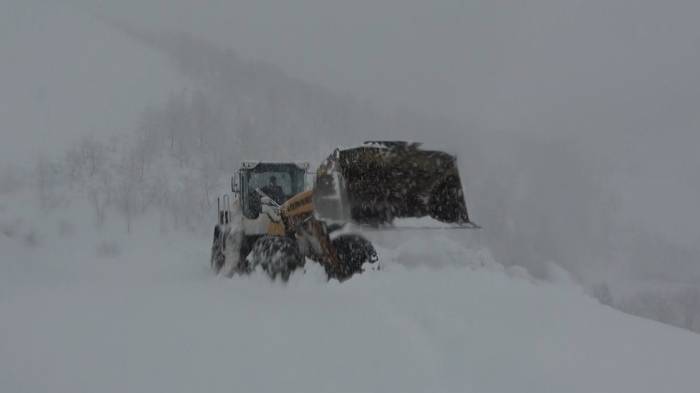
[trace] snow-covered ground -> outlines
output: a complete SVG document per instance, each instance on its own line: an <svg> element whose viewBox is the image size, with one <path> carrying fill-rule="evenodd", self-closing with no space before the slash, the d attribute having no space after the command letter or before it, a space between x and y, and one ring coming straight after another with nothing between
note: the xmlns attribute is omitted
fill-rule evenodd
<svg viewBox="0 0 700 393"><path fill-rule="evenodd" d="M142 217L128 235L121 221L97 230L80 203L45 213L37 210L24 197L3 195L0 201L0 391L5 392L536 392L700 392L700 335L630 316L599 304L573 285L537 282L520 269L505 269L492 260L487 250L467 248L468 233L455 235L434 231L371 236L378 244L383 269L359 275L344 283L327 282L320 268L309 262L305 272L294 274L287 285L272 283L262 274L231 279L216 277L208 270L210 240L207 236L175 231L164 232L157 217Z"/></svg>

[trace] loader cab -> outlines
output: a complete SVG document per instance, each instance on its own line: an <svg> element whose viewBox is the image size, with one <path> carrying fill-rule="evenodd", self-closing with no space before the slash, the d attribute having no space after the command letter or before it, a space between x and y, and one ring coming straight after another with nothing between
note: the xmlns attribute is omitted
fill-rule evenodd
<svg viewBox="0 0 700 393"><path fill-rule="evenodd" d="M305 190L306 186L306 177L309 167L309 163L274 163L252 162L243 162L237 176L232 179L232 191L239 196L243 215L250 219L256 219L261 211L261 198L256 189L260 189L264 192L270 189L271 183L275 183L279 191L270 196L276 203L280 205L293 196Z"/></svg>

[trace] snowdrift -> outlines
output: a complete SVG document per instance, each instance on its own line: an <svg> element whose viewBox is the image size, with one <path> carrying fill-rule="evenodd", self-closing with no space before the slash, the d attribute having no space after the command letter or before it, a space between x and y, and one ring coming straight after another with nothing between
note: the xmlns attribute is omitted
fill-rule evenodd
<svg viewBox="0 0 700 393"><path fill-rule="evenodd" d="M99 230L77 210L65 209L45 214L33 211L19 202L5 200L0 207L0 391L9 392L340 392L698 392L697 368L700 361L700 336L685 331L620 313L596 302L571 285L557 285L533 281L522 269L505 269L493 261L486 250L474 250L440 232L374 236L383 263L381 270L367 272L341 284L326 281L321 268L309 263L304 273L295 273L287 285L270 282L264 274L228 279L213 276L208 269L209 238L180 232L160 232L157 217L143 217L129 234L108 225Z"/></svg>

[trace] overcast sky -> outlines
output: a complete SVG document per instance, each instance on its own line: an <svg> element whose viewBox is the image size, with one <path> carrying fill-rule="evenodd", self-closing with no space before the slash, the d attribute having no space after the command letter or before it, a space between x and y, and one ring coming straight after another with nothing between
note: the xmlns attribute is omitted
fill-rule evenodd
<svg viewBox="0 0 700 393"><path fill-rule="evenodd" d="M246 57L273 62L292 74L389 105L410 105L432 112L479 121L494 129L519 129L524 132L569 118L578 121L597 106L618 105L626 117L637 111L670 116L660 121L676 128L696 118L690 98L698 100L700 31L696 22L700 3L692 1L609 0L577 1L532 0L476 1L447 0L432 2L413 0L302 0L298 1L242 0L183 1L179 0L68 1L4 0L1 27L3 119L7 107L40 110L39 102L55 90L64 90L67 101L78 101L69 93L89 93L92 100L121 97L112 107L138 107L141 95L156 96L155 92L174 82L163 75L171 71L154 56L89 16L92 9L154 28L186 31L239 51ZM125 91L133 91L132 99L124 99ZM658 108L660 104L679 108Z"/></svg>
<svg viewBox="0 0 700 393"><path fill-rule="evenodd" d="M700 4L693 1L608 0L578 1L533 0L475 1L447 0L428 2L417 0L303 0L294 2L261 0L217 1L128 1L102 2L101 11L152 27L185 30L241 52L247 57L271 61L291 73L342 91L347 91L388 104L406 104L453 116L482 118L495 128L513 128L527 120L530 127L540 122L539 117L569 110L598 99L621 100L627 95L637 95L635 102L647 105L672 98L684 99L696 93L700 82L695 71L700 64L698 51L700 34L696 21ZM645 97L653 92L663 97ZM616 102L628 107L630 102Z"/></svg>
<svg viewBox="0 0 700 393"><path fill-rule="evenodd" d="M510 134L549 138L558 137L574 138L590 159L606 161L616 172L624 208L645 212L644 225L659 223L665 231L690 244L698 237L700 186L699 159L695 157L700 141L700 28L697 23L700 2L675 0L543 0L519 1L323 0L276 1L264 0L169 0L74 1L0 0L0 136L0 163L33 159L38 153L59 154L74 137L88 133L109 134L129 131L141 108L189 85L166 60L91 16L95 11L157 30L183 31L235 50L247 58L272 62L292 75L389 107L405 106L469 123L470 132Z"/></svg>

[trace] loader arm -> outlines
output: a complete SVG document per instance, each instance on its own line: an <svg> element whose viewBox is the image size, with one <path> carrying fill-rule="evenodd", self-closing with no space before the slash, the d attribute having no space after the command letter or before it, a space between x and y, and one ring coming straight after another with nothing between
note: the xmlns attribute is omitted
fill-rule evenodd
<svg viewBox="0 0 700 393"><path fill-rule="evenodd" d="M310 190L298 194L289 199L280 209L282 219L285 224L286 230L289 235L295 237L303 244L307 250L307 255L321 264L325 269L329 277L342 278L351 275L339 259L335 249L332 244L328 228L325 223L316 219L313 201L314 190Z"/></svg>

